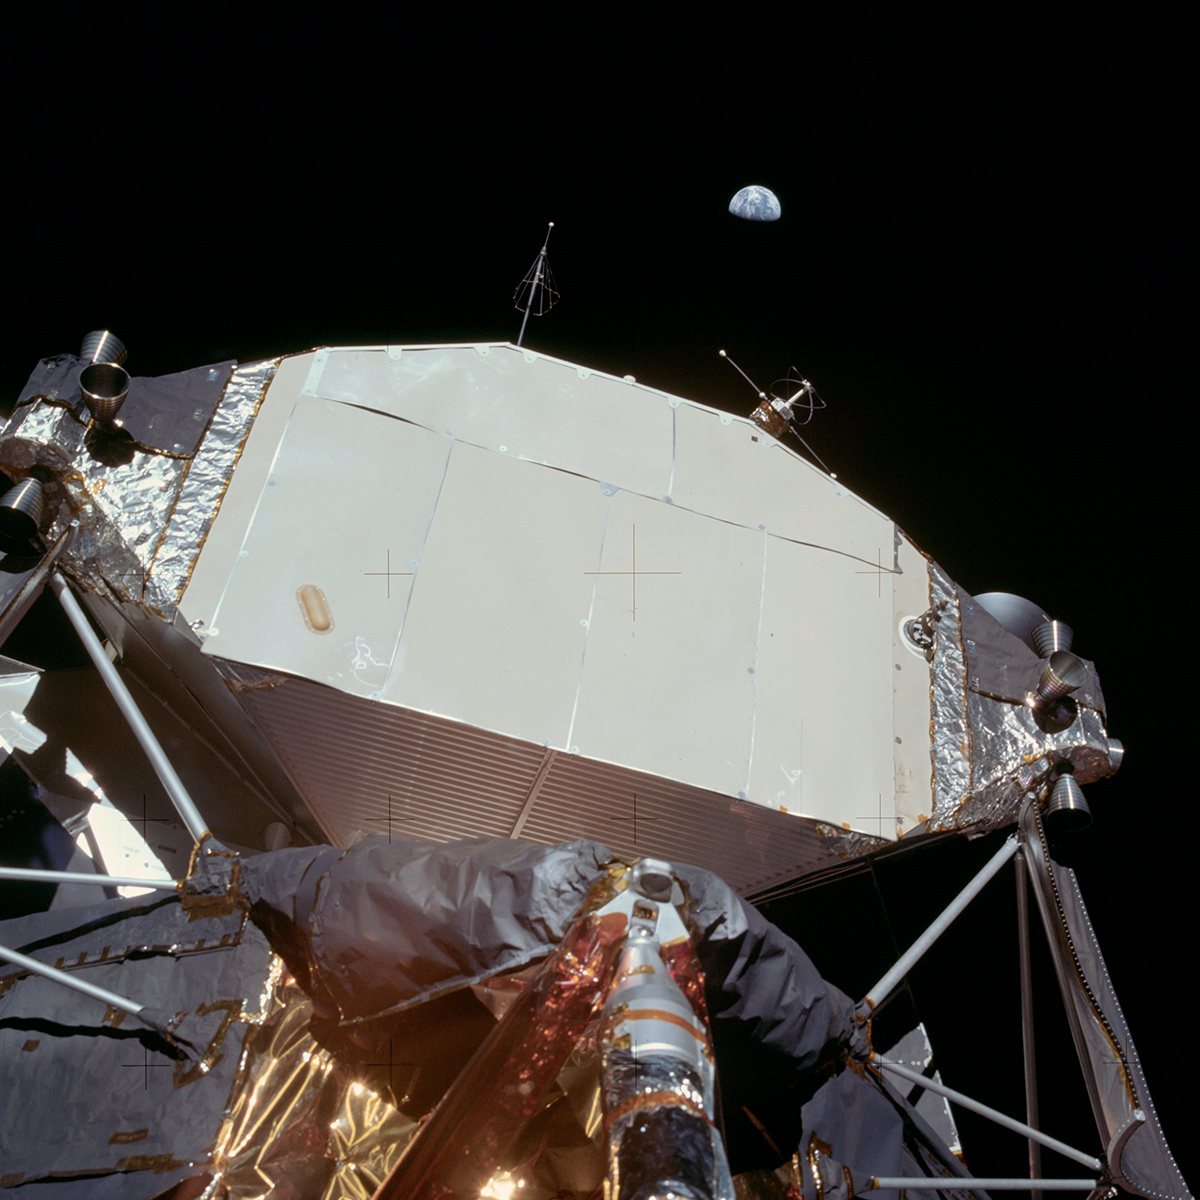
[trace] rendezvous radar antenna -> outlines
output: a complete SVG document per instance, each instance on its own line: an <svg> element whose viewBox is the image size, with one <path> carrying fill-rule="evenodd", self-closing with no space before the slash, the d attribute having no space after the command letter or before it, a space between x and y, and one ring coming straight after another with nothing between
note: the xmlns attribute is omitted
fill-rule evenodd
<svg viewBox="0 0 1200 1200"><path fill-rule="evenodd" d="M547 233L543 246L533 264L514 292L514 307L524 313L516 345L521 347L527 321L532 309L537 316L542 316L554 306L560 297L554 286L547 260L547 251L549 236L555 224L551 221L548 225Z"/></svg>
<svg viewBox="0 0 1200 1200"><path fill-rule="evenodd" d="M789 375L772 383L770 395L760 389L722 348L718 354L727 360L757 393L760 402L748 419L778 440L782 440L784 433L790 431L831 478L836 478L798 430L810 422L815 412L826 407L824 400L819 396L810 381L801 377L795 367L791 367Z"/></svg>

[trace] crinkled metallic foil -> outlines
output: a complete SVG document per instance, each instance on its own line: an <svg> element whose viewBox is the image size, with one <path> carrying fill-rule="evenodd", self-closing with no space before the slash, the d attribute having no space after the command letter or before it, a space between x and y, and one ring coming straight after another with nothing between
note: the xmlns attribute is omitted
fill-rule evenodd
<svg viewBox="0 0 1200 1200"><path fill-rule="evenodd" d="M512 1166L501 1162L532 1118L543 1112L552 1086L591 1022L612 981L628 922L622 913L589 911L585 910L473 1058L469 1072L460 1077L424 1125L409 1154L379 1192L380 1200L405 1200L417 1196L447 1200L462 1195L478 1195L497 1169Z"/></svg>
<svg viewBox="0 0 1200 1200"><path fill-rule="evenodd" d="M1054 765L1065 761L1085 769L1076 771L1077 779L1084 784L1111 772L1105 756L1105 770L1095 770L1102 747L1106 755L1107 739L1098 712L1080 706L1075 721L1065 730L1049 733L1037 727L1031 706L1004 702L971 694L969 698L977 752L972 763L972 793L960 803L956 817L949 827L970 827L981 832L1015 822L1024 795L1032 789L1046 790L1057 776Z"/></svg>
<svg viewBox="0 0 1200 1200"><path fill-rule="evenodd" d="M1020 648L1010 657L998 646L977 645L965 637L963 605L973 605L935 564L930 565L931 605L945 604L938 621L931 673L932 750L936 807L930 825L932 829L960 829L977 835L1015 822L1023 799L1031 791L1046 792L1061 765L1068 762L1082 784L1110 774L1109 743L1099 708L1102 700L1094 669L1087 662L1088 682L1080 691L1081 701L1068 700L1074 718L1057 730L1040 717L1027 695L1008 682L1006 695L993 694L985 689L1004 677L1004 663L1015 677L1025 668Z"/></svg>
<svg viewBox="0 0 1200 1200"><path fill-rule="evenodd" d="M103 462L87 448L88 427L72 410L43 401L13 417L10 430L21 418L17 437L0 441L0 460L24 475L36 462L53 470L64 493L49 534L57 538L72 519L78 523L77 535L63 558L70 568L94 580L102 577L117 595L132 598L161 611L167 601L153 582L152 559L188 464L186 459L144 451L129 443L130 462Z"/></svg>
<svg viewBox="0 0 1200 1200"><path fill-rule="evenodd" d="M813 826L822 846L831 853L845 859L856 858L891 844L889 840L866 832L836 826L825 823L817 823Z"/></svg>
<svg viewBox="0 0 1200 1200"><path fill-rule="evenodd" d="M210 1166L213 1177L202 1200L261 1200L286 1194L291 1200L347 1200L370 1197L398 1160L416 1130L417 1124L371 1088L353 1078L310 1034L311 1002L277 963L257 1026L246 1037L238 1076Z"/></svg>
<svg viewBox="0 0 1200 1200"><path fill-rule="evenodd" d="M280 358L240 366L232 375L203 440L186 473L154 559L154 579L178 603L219 507L267 387L279 366Z"/></svg>
<svg viewBox="0 0 1200 1200"><path fill-rule="evenodd" d="M17 409L0 435L0 440L6 443L11 439L18 439L29 447L45 447L65 461L73 461L83 447L86 431L86 422L80 419L73 408L61 403L42 401L29 406ZM21 451L16 451L12 463L21 468L22 474L39 459L36 451L24 450L25 458L21 457Z"/></svg>
<svg viewBox="0 0 1200 1200"><path fill-rule="evenodd" d="M71 521L77 522L77 533L65 556L68 567L97 587L102 579L116 599L135 602L170 620L217 511L265 390L281 360L273 358L234 371L193 458L146 450L131 442L123 443L129 461L112 461L112 455L96 453L96 431L71 408L44 400L18 410L0 436L0 468L23 477L35 463L51 468L63 495L53 494L51 537L57 537Z"/></svg>
<svg viewBox="0 0 1200 1200"><path fill-rule="evenodd" d="M966 710L966 679L958 596L954 583L936 564L929 563L931 609L941 609L931 670L931 706L933 775L935 807L931 822L933 828L953 827L962 799L970 794L971 733Z"/></svg>

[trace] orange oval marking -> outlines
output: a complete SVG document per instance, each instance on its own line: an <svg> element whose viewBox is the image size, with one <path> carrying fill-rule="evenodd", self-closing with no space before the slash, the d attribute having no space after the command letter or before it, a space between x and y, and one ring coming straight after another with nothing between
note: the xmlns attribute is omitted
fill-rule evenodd
<svg viewBox="0 0 1200 1200"><path fill-rule="evenodd" d="M303 618L307 627L314 633L323 634L329 632L333 627L334 623L328 602L321 588L313 584L306 584L298 588L296 594Z"/></svg>

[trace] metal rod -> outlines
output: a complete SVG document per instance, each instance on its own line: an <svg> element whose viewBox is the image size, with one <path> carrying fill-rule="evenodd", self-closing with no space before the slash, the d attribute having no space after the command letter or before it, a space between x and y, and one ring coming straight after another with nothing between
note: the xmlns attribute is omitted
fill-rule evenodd
<svg viewBox="0 0 1200 1200"><path fill-rule="evenodd" d="M550 221L543 246L534 265L534 278L531 285L531 291L528 305L526 306L516 345L521 347L530 310L535 302L538 291L542 284L549 237L555 223Z"/></svg>
<svg viewBox="0 0 1200 1200"><path fill-rule="evenodd" d="M1024 1081L1026 1112L1026 1123L1033 1128L1038 1128L1039 1120L1036 1081L1036 1068L1028 913L1027 870L1023 851L1019 850L1014 861L1017 898L1017 912L1020 972ZM1034 1139L1028 1139L1029 1174L1031 1181L1041 1177L1041 1163L1040 1146ZM1031 1200L1040 1200L1040 1189L1031 1188Z"/></svg>
<svg viewBox="0 0 1200 1200"><path fill-rule="evenodd" d="M83 833L89 848L93 863L97 866L100 873L107 874L108 870L104 860L103 853L92 824L89 811L83 827Z"/></svg>
<svg viewBox="0 0 1200 1200"><path fill-rule="evenodd" d="M45 554L20 589L16 597L8 601L3 616L0 620L0 646L5 642L44 587L57 559L69 542L73 531L70 527Z"/></svg>
<svg viewBox="0 0 1200 1200"><path fill-rule="evenodd" d="M88 873L27 868L0 867L0 879L4 878L34 882L67 883L88 883L104 886L120 887L125 886L174 891L181 886L174 880L144 879L129 877L118 877Z"/></svg>
<svg viewBox="0 0 1200 1200"><path fill-rule="evenodd" d="M885 975L868 991L862 1003L872 1009L877 1008L944 931L1017 850L1018 842L1015 835L1010 837L993 857Z"/></svg>
<svg viewBox="0 0 1200 1200"><path fill-rule="evenodd" d="M873 1177L863 1191L891 1189L934 1190L956 1190L971 1191L976 1188L995 1190L1027 1190L1032 1183L1045 1190L1066 1191L1090 1191L1098 1187L1098 1181L1089 1179L1034 1179L956 1177L951 1178L906 1177Z"/></svg>
<svg viewBox="0 0 1200 1200"><path fill-rule="evenodd" d="M195 841L201 841L209 832L201 815L141 713L127 688L112 665L80 606L61 575L55 573L50 578L49 583L89 655L148 758L176 810Z"/></svg>
<svg viewBox="0 0 1200 1200"><path fill-rule="evenodd" d="M535 277L532 288L529 306L526 307L519 332L516 344L518 348L522 346L523 338L530 309L541 279L541 255L539 255Z"/></svg>
<svg viewBox="0 0 1200 1200"><path fill-rule="evenodd" d="M1103 1165L1101 1161L977 1101L928 1077L876 1054L872 1061L890 1073L944 1096L965 1108L989 1119L1002 1126L1036 1141L1077 1162L1099 1171ZM1024 1185L1027 1190L1032 1181L1026 1180Z"/></svg>
<svg viewBox="0 0 1200 1200"><path fill-rule="evenodd" d="M135 1016L142 1012L143 1007L123 996L92 984L83 981L63 971L0 945L0 957L61 984Z"/></svg>

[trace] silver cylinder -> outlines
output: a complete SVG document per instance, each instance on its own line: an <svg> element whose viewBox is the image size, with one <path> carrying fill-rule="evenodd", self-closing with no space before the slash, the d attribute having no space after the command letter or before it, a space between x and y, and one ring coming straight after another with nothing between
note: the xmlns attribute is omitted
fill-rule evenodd
<svg viewBox="0 0 1200 1200"><path fill-rule="evenodd" d="M1069 651L1059 650L1052 654L1043 671L1037 687L1037 696L1039 701L1045 702L1061 698L1073 692L1083 685L1087 679L1087 669L1082 660Z"/></svg>
<svg viewBox="0 0 1200 1200"><path fill-rule="evenodd" d="M1040 625L1033 630L1032 637L1035 650L1040 657L1047 658L1057 651L1070 651L1073 639L1073 630L1063 622L1051 620Z"/></svg>
<svg viewBox="0 0 1200 1200"><path fill-rule="evenodd" d="M123 367L115 363L97 362L86 366L80 374L80 383L85 402L97 421L103 423L111 422L125 401L130 385L130 377Z"/></svg>
<svg viewBox="0 0 1200 1200"><path fill-rule="evenodd" d="M1123 744L1119 739L1113 738L1107 738L1108 755L1108 759L1111 770L1114 774L1119 769L1123 761L1125 753L1125 749Z"/></svg>
<svg viewBox="0 0 1200 1200"><path fill-rule="evenodd" d="M1092 823L1092 816L1081 788L1072 775L1064 774L1056 781L1045 810L1045 819L1048 828L1056 832L1083 829Z"/></svg>
<svg viewBox="0 0 1200 1200"><path fill-rule="evenodd" d="M608 1195L614 1200L641 1200L670 1194L683 1200L733 1200L734 1193L723 1142L713 1122L715 1110L715 1075L707 1028L669 973L654 936L638 929L631 931L618 966L616 985L605 1008L600 1039L608 1166Z"/></svg>
<svg viewBox="0 0 1200 1200"><path fill-rule="evenodd" d="M83 340L80 357L85 364L110 363L119 365L124 362L127 352L126 347L117 336L110 331L101 329L88 333Z"/></svg>
<svg viewBox="0 0 1200 1200"><path fill-rule="evenodd" d="M40 481L31 476L19 482L0 498L0 534L19 541L27 541L38 532L44 511L44 489Z"/></svg>

